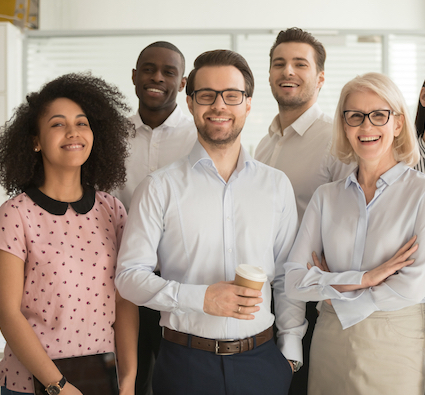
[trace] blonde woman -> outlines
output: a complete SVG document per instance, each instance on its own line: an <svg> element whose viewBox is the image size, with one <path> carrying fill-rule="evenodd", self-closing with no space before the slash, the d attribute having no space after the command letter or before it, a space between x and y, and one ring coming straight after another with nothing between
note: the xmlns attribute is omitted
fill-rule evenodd
<svg viewBox="0 0 425 395"><path fill-rule="evenodd" d="M334 148L339 159L346 163L356 161L359 167L346 179L319 187L308 206L296 240L285 267L285 289L288 296L299 300L300 309L305 301L324 301L312 340L309 381L309 395L341 394L348 395L380 394L423 395L424 381L424 343L425 247L418 246L425 237L425 175L410 168L417 163L419 156L415 130L401 92L388 77L377 73L368 73L347 83L342 90L335 117L334 132ZM314 266L310 266L312 250ZM326 260L317 259L323 253Z"/></svg>

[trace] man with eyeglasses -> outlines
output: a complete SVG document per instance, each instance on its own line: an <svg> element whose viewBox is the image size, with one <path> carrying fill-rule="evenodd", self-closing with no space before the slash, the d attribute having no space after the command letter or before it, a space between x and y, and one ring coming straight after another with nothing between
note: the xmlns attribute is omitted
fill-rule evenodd
<svg viewBox="0 0 425 395"><path fill-rule="evenodd" d="M290 180L294 189L300 223L313 193L320 185L340 179L349 175L355 166L346 166L330 154L332 135L332 119L321 111L317 99L325 80L324 67L326 52L322 44L309 33L298 28L291 28L279 33L270 51L270 59L269 80L272 93L278 104L279 112L270 125L268 134L260 141L255 153L255 158L260 161L284 172ZM311 339L317 315L315 302L308 302L306 317L309 323L308 330L303 341L303 360L298 360L297 369L304 365L300 371L295 374L289 394L294 395L307 395L308 364Z"/></svg>
<svg viewBox="0 0 425 395"><path fill-rule="evenodd" d="M133 193L138 184L150 173L168 164L189 153L196 140L196 129L192 118L184 114L176 102L177 94L184 89L186 83L185 70L185 59L181 51L171 43L163 41L157 41L144 48L137 59L136 66L132 71L132 79L139 102L138 112L130 118L135 127L135 132L129 140L130 154L126 161L127 181L122 189L115 191L114 195L120 199L128 212ZM140 306L139 311L138 366L136 385L136 395L146 395L151 394L151 379L153 362L158 353L161 336L161 329L159 325L159 312Z"/></svg>
<svg viewBox="0 0 425 395"><path fill-rule="evenodd" d="M241 394L253 393L273 395L286 394L292 377L293 360L300 360L303 328L293 328L292 322L300 313L286 297L283 290L283 266L296 235L297 213L292 187L285 174L251 158L241 145L240 134L250 110L254 84L252 72L242 56L232 51L217 50L203 53L195 60L194 69L189 75L186 89L188 106L198 130L198 140L188 156L148 176L137 189L133 198L119 253L116 283L121 295L137 304L160 310L163 338L154 371L153 388L155 394ZM268 275L261 291L234 285L235 268L242 263L258 266ZM272 280L275 284L276 318L279 330L278 348L274 343L272 326L274 318L270 310ZM162 278L153 274L158 253Z"/></svg>

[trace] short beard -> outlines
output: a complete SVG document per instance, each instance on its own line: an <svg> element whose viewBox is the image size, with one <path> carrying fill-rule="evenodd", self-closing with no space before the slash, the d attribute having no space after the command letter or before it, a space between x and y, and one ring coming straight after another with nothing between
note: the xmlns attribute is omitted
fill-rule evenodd
<svg viewBox="0 0 425 395"><path fill-rule="evenodd" d="M199 128L197 124L196 126L199 134L206 143L212 146L214 146L218 148L223 148L226 146L233 144L239 136L242 130L242 127L238 129L239 128L233 128L230 134L227 138L219 140L213 139L208 133L205 128Z"/></svg>

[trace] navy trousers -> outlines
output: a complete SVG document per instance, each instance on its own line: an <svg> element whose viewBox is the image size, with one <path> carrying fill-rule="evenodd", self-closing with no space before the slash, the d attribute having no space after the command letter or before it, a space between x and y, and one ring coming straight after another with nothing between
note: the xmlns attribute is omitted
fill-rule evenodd
<svg viewBox="0 0 425 395"><path fill-rule="evenodd" d="M244 353L224 356L215 355L214 353L185 347L162 339L158 358L155 365L152 382L154 395L190 395L195 394L210 395L257 395L261 394L274 395L287 395L292 377L292 370L289 363L278 349L272 339L262 345Z"/></svg>

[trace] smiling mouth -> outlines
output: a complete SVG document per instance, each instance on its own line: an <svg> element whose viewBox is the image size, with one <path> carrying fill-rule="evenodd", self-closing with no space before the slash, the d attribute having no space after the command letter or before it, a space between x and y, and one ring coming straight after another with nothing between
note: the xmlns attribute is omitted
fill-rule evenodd
<svg viewBox="0 0 425 395"><path fill-rule="evenodd" d="M72 151L73 150L78 150L83 148L86 146L83 144L69 144L61 147L62 148L66 150Z"/></svg>
<svg viewBox="0 0 425 395"><path fill-rule="evenodd" d="M370 136L368 137L362 136L357 138L361 141L359 142L372 142L377 141L382 137L378 136Z"/></svg>
<svg viewBox="0 0 425 395"><path fill-rule="evenodd" d="M294 88L299 86L300 85L293 83L289 82L285 82L278 85L281 87L288 88Z"/></svg>
<svg viewBox="0 0 425 395"><path fill-rule="evenodd" d="M208 119L213 122L217 122L221 123L230 121L230 118L213 117L209 117Z"/></svg>
<svg viewBox="0 0 425 395"><path fill-rule="evenodd" d="M147 88L147 91L150 92L162 94L166 93L162 90L153 88Z"/></svg>

